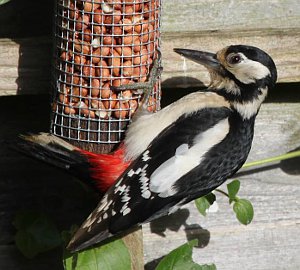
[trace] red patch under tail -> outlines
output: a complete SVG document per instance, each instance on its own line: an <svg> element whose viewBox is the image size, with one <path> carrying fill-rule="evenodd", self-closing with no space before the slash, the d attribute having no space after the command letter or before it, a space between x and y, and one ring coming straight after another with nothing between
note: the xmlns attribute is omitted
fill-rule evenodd
<svg viewBox="0 0 300 270"><path fill-rule="evenodd" d="M91 176L96 182L97 186L101 192L104 192L110 187L114 184L119 177L127 168L130 164L130 162L124 160L125 149L122 144L117 150L111 153L107 154L97 154L87 151L80 149L80 152L87 157L89 162L91 166L90 169Z"/></svg>

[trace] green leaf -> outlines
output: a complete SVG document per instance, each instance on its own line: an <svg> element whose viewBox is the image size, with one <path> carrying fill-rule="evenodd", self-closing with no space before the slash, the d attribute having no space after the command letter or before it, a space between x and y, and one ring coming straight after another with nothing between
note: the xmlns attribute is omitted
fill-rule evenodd
<svg viewBox="0 0 300 270"><path fill-rule="evenodd" d="M192 240L170 252L168 255L163 258L155 269L156 270L167 270L165 269L172 270L216 270L216 269L215 265L200 265L192 261L192 253L193 247L197 245L199 241L195 240Z"/></svg>
<svg viewBox="0 0 300 270"><path fill-rule="evenodd" d="M227 184L227 187L229 199L230 203L232 203L232 201L236 201L236 196L240 188L240 181L238 180L233 180L231 183Z"/></svg>
<svg viewBox="0 0 300 270"><path fill-rule="evenodd" d="M252 205L251 202L245 199L237 199L239 200L235 202L233 206L233 209L236 214L236 216L240 223L246 225L250 224L253 218L254 214L254 210Z"/></svg>
<svg viewBox="0 0 300 270"><path fill-rule="evenodd" d="M16 215L14 222L17 232L15 236L15 241L18 248L23 254L25 257L32 258L38 254L52 249L59 246L61 243L61 238L59 233L54 223L46 215L39 213L31 211L25 211L27 212L22 212Z"/></svg>
<svg viewBox="0 0 300 270"><path fill-rule="evenodd" d="M216 198L216 196L212 193L210 193L206 195L199 198L195 200L195 204L199 212L204 216L206 216L206 213L210 206L215 202Z"/></svg>
<svg viewBox="0 0 300 270"><path fill-rule="evenodd" d="M10 1L11 0L0 0L0 5L4 4Z"/></svg>
<svg viewBox="0 0 300 270"><path fill-rule="evenodd" d="M96 269L107 270L111 270L115 269L122 270L131 270L131 260L129 252L122 239L119 239L104 245L90 249L82 251L78 253L72 254L66 252L64 258L64 264L65 270L92 270Z"/></svg>

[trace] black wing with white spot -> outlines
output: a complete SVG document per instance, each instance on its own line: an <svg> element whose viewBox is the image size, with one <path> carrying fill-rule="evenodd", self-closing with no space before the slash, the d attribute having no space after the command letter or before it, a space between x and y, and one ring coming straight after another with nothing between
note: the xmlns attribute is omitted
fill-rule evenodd
<svg viewBox="0 0 300 270"><path fill-rule="evenodd" d="M219 142L212 139L215 135L214 130L216 127L217 136L222 140L228 131L228 118L232 111L225 107L202 109L188 116L182 117L160 133L152 142L144 153L137 159L133 162L113 187L111 187L94 211L81 227L75 235L69 246L70 250L77 250L82 249L144 222L166 214L175 206L179 203L183 202L184 198L183 194L173 189L177 180L185 175L201 162L202 151L207 151L213 144Z"/></svg>

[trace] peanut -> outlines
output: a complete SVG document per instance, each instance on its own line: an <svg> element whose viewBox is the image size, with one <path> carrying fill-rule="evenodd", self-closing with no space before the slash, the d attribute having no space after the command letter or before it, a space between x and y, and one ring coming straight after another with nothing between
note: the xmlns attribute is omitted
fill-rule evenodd
<svg viewBox="0 0 300 270"><path fill-rule="evenodd" d="M123 26L124 31L127 32L133 32L133 26L132 22L133 23L131 19L129 18L124 18L121 22L121 23Z"/></svg>
<svg viewBox="0 0 300 270"><path fill-rule="evenodd" d="M105 99L109 98L111 94L110 85L109 83L105 83L101 88L100 95L101 98Z"/></svg>
<svg viewBox="0 0 300 270"><path fill-rule="evenodd" d="M89 54L90 52L90 45L89 43L85 41L81 42L77 39L74 42L74 47L75 51L80 52L85 54Z"/></svg>
<svg viewBox="0 0 300 270"><path fill-rule="evenodd" d="M112 4L113 9L115 9L120 10L122 7L121 2L122 4L122 0L106 0L106 2L110 4L111 6Z"/></svg>
<svg viewBox="0 0 300 270"><path fill-rule="evenodd" d="M79 12L77 8L76 10L75 7L74 3L70 2L69 9L69 15L71 19L78 19Z"/></svg>
<svg viewBox="0 0 300 270"><path fill-rule="evenodd" d="M132 90L121 91L116 94L110 89L110 85L117 86L132 83L146 81L149 68L155 57L155 52L158 42L153 42L159 37L158 26L158 4L156 0L143 1L137 0L106 0L95 3L91 0L78 1L75 8L74 1L70 0L68 9L63 13L73 19L69 22L64 20L65 25L62 30L67 38L64 48L59 56L62 61L66 61L66 72L62 73L65 80L61 91L58 96L58 102L69 105L62 107L66 114L80 114L90 118L98 117L107 119L112 109L112 116L119 119L129 117L136 111L138 104ZM156 111L156 99L151 96L148 111ZM74 47L75 52L71 53Z"/></svg>
<svg viewBox="0 0 300 270"><path fill-rule="evenodd" d="M134 8L133 5L126 5L125 8L125 13L127 17L131 17L132 16L134 12Z"/></svg>
<svg viewBox="0 0 300 270"><path fill-rule="evenodd" d="M123 76L128 77L132 76L133 72L132 60L131 62L131 60L128 60L124 62L123 65Z"/></svg>
<svg viewBox="0 0 300 270"><path fill-rule="evenodd" d="M77 101L78 103L80 99L79 95L80 97L80 92L79 87L75 86L77 87L73 87L71 91L71 102L77 103Z"/></svg>
<svg viewBox="0 0 300 270"><path fill-rule="evenodd" d="M94 23L98 24L102 24L103 16L103 14L101 10L99 9L97 9L94 11L93 18Z"/></svg>
<svg viewBox="0 0 300 270"><path fill-rule="evenodd" d="M147 74L147 69L145 65L143 65L133 68L133 76L136 77L141 77Z"/></svg>
<svg viewBox="0 0 300 270"><path fill-rule="evenodd" d="M114 112L114 116L118 119L125 119L128 114L128 110L129 106L128 103L118 101L115 106L114 109L115 109Z"/></svg>
<svg viewBox="0 0 300 270"><path fill-rule="evenodd" d="M119 54L120 56L124 56L125 59L131 57L132 55L132 50L129 46L123 47L124 46L120 47L116 47L115 49Z"/></svg>
<svg viewBox="0 0 300 270"><path fill-rule="evenodd" d="M92 108L96 110L94 111L95 115L99 117L100 118L107 118L108 116L108 114L103 104L100 100L92 100L91 103Z"/></svg>
<svg viewBox="0 0 300 270"><path fill-rule="evenodd" d="M78 85L82 83L82 78L77 75L74 74L73 77L73 84Z"/></svg>
<svg viewBox="0 0 300 270"><path fill-rule="evenodd" d="M113 24L114 24L114 25L119 23L122 17L121 12L120 10L116 10L112 13L114 14L105 15L104 22L104 24L109 24L107 25Z"/></svg>
<svg viewBox="0 0 300 270"><path fill-rule="evenodd" d="M123 32L122 28L117 26L113 26L112 28L112 32L113 34L118 36L119 34L119 36L123 34Z"/></svg>
<svg viewBox="0 0 300 270"><path fill-rule="evenodd" d="M94 97L99 97L100 91L100 83L99 79L93 78L95 79L92 79L91 85L92 87L91 92L91 96Z"/></svg>
<svg viewBox="0 0 300 270"><path fill-rule="evenodd" d="M113 9L117 10L121 10L122 7L121 2L122 4L122 0L106 0L106 2L112 5Z"/></svg>
<svg viewBox="0 0 300 270"><path fill-rule="evenodd" d="M64 113L70 115L74 115L76 112L77 111L73 108L69 106L64 106Z"/></svg>
<svg viewBox="0 0 300 270"><path fill-rule="evenodd" d="M133 63L136 65L140 65L141 63L145 63L147 61L148 57L148 50L146 49L142 49L140 54L136 54L134 58Z"/></svg>
<svg viewBox="0 0 300 270"><path fill-rule="evenodd" d="M79 15L76 21L75 26L75 30L79 31L84 30L89 26L89 15L85 14L83 16Z"/></svg>
<svg viewBox="0 0 300 270"><path fill-rule="evenodd" d="M119 87L121 85L125 85L130 83L130 80L125 78L121 78L123 79L117 79L112 82L112 85L116 87Z"/></svg>
<svg viewBox="0 0 300 270"><path fill-rule="evenodd" d="M113 37L109 36L104 36L103 40L103 44L106 45L111 45L109 46L113 45L116 45L116 41Z"/></svg>
<svg viewBox="0 0 300 270"><path fill-rule="evenodd" d="M97 35L102 34L106 34L107 32L106 27L103 25L93 25L92 27L93 29L93 33L95 34L99 34Z"/></svg>
<svg viewBox="0 0 300 270"><path fill-rule="evenodd" d="M84 55L76 54L74 56L74 63L77 65L84 65L86 63L86 59Z"/></svg>
<svg viewBox="0 0 300 270"><path fill-rule="evenodd" d="M109 66L113 67L112 68L112 75L117 77L119 75L120 69L120 57L119 53L115 50L113 50L112 57L108 59Z"/></svg>
<svg viewBox="0 0 300 270"><path fill-rule="evenodd" d="M113 93L109 99L105 100L102 101L105 108L108 110L114 109L117 102L117 98L116 94Z"/></svg>
<svg viewBox="0 0 300 270"><path fill-rule="evenodd" d="M89 59L86 63L86 65L84 65L82 71L84 75L88 77L90 76L94 77L96 73L95 71L95 67L93 65L92 66L90 61Z"/></svg>
<svg viewBox="0 0 300 270"><path fill-rule="evenodd" d="M87 0L84 4L84 11L89 12L91 12L93 7L92 3L88 1Z"/></svg>
<svg viewBox="0 0 300 270"><path fill-rule="evenodd" d="M90 42L92 38L92 31L89 29L85 29L84 32L83 38L86 42Z"/></svg>
<svg viewBox="0 0 300 270"><path fill-rule="evenodd" d="M60 102L64 104L68 104L69 103L68 96L64 94L60 93L59 96L59 98L58 98Z"/></svg>
<svg viewBox="0 0 300 270"><path fill-rule="evenodd" d="M134 32L132 33L134 34L130 35L123 36L122 40L121 38L122 42L120 43L127 45L131 45L135 42L134 41L138 39L138 33Z"/></svg>
<svg viewBox="0 0 300 270"><path fill-rule="evenodd" d="M96 76L101 78L103 82L104 81L108 81L106 80L110 79L110 72L108 68L107 69L107 64L103 59L98 65L96 68Z"/></svg>
<svg viewBox="0 0 300 270"><path fill-rule="evenodd" d="M96 49L93 51L92 62L93 64L97 64L99 63L101 58L109 55L110 49L109 47L105 46L104 47L100 47Z"/></svg>
<svg viewBox="0 0 300 270"><path fill-rule="evenodd" d="M136 52L140 52L142 47L141 42L139 38L138 38L134 40L133 51Z"/></svg>
<svg viewBox="0 0 300 270"><path fill-rule="evenodd" d="M90 111L88 107L85 103L86 102L80 101L82 102L78 102L76 105L79 109L80 114L85 116L86 117L95 118L95 113L94 113L91 111Z"/></svg>

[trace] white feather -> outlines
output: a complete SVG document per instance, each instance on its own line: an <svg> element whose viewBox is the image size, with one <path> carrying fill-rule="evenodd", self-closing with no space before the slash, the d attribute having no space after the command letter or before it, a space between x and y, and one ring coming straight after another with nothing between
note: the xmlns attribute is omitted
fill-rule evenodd
<svg viewBox="0 0 300 270"><path fill-rule="evenodd" d="M133 160L146 150L148 146L158 134L173 123L181 116L195 112L205 107L207 108L222 107L222 106L229 107L229 103L221 96L215 93L209 92L195 92L184 97L154 114L150 114L142 115L134 119L130 125L126 134L125 143L126 154L125 156L126 160Z"/></svg>
<svg viewBox="0 0 300 270"><path fill-rule="evenodd" d="M175 156L172 157L160 165L153 173L150 177L150 191L158 193L160 197L167 197L175 194L177 192L173 187L174 183L180 178L199 165L203 159L204 155L215 145L222 141L225 138L229 131L229 126L228 118L222 120L211 128L195 137L194 145L188 149L186 144L181 145L177 148Z"/></svg>
<svg viewBox="0 0 300 270"><path fill-rule="evenodd" d="M238 111L243 118L244 119L249 119L253 116L257 114L258 110L265 99L267 95L268 91L268 87L260 89L262 93L262 94L259 95L257 99L254 99L253 101L242 103L238 103L240 102L233 103L233 107Z"/></svg>
<svg viewBox="0 0 300 270"><path fill-rule="evenodd" d="M46 133L40 132L42 133L31 135L23 135L20 137L28 141L39 144L43 146L47 146L49 144L57 144L66 149L72 151L76 149L78 149L77 148L69 143L58 137L52 134Z"/></svg>

